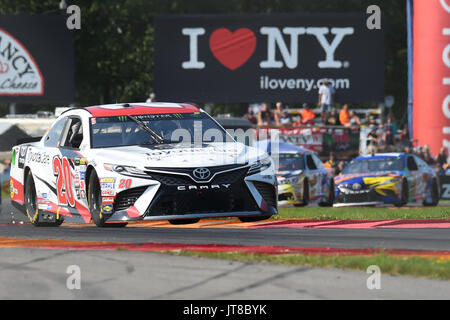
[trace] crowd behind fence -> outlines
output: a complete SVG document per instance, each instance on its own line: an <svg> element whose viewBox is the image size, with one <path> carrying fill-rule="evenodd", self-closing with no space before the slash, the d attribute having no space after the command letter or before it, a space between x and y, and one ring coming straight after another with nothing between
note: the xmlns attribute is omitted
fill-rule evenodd
<svg viewBox="0 0 450 320"><path fill-rule="evenodd" d="M304 103L301 108L293 108L287 104L278 102L272 106L268 103L254 104L249 107L245 118L258 128L265 127L291 128L302 127L323 127L327 126L358 127L362 130L360 153L402 152L415 154L421 158L431 167L435 168L439 175L450 175L450 166L446 149L442 147L438 154L432 155L428 145L421 146L411 138L406 125L401 127L390 112L385 118L380 110L374 110L352 109L347 103L340 108L332 108L328 111L324 111L318 108L313 109L309 104ZM325 164L337 174L341 172L346 163L344 159L337 159L337 153L331 152Z"/></svg>

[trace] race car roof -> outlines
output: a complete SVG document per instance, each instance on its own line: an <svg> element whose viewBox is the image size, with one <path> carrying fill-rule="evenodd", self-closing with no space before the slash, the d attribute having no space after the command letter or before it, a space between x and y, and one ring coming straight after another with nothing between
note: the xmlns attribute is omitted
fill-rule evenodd
<svg viewBox="0 0 450 320"><path fill-rule="evenodd" d="M378 154L370 155L372 154L358 156L351 161L356 161L374 159L379 159L394 158L403 157L406 155L403 153L376 153Z"/></svg>
<svg viewBox="0 0 450 320"><path fill-rule="evenodd" d="M126 115L158 114L173 113L192 113L201 111L198 107L188 104L167 103L159 102L153 103L135 103L113 104L94 106L83 108L84 109L91 113L93 117L121 116Z"/></svg>
<svg viewBox="0 0 450 320"><path fill-rule="evenodd" d="M314 151L288 143L284 142L279 142L278 144L278 148L275 146L271 140L264 140L256 142L254 146L259 149L261 149L269 153L274 153L276 150L278 154L287 153L299 154L310 153L314 153Z"/></svg>

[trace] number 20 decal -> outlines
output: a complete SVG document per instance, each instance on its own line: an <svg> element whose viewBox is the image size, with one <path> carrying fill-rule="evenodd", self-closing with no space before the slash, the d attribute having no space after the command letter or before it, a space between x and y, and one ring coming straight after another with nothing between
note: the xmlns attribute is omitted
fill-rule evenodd
<svg viewBox="0 0 450 320"><path fill-rule="evenodd" d="M62 160L58 157L54 157L53 162L53 172L56 177L56 185L57 191L58 201L60 205L65 205L69 204L72 208L75 206L75 200L72 188L71 170L69 162L65 156Z"/></svg>
<svg viewBox="0 0 450 320"><path fill-rule="evenodd" d="M119 183L119 188L125 188L127 189L131 187L132 180L130 179L121 179Z"/></svg>

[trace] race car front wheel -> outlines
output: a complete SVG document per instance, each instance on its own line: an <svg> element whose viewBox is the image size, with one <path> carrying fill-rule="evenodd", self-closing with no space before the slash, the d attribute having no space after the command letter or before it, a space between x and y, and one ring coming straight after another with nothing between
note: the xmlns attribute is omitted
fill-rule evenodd
<svg viewBox="0 0 450 320"><path fill-rule="evenodd" d="M95 171L93 171L89 178L88 194L88 198L89 210L91 214L91 217L94 223L99 227L103 227L106 221L106 217L103 214L102 206L101 191L99 180L97 175Z"/></svg>
<svg viewBox="0 0 450 320"><path fill-rule="evenodd" d="M424 201L423 204L425 206L435 206L438 204L440 196L439 191L438 183L436 179L433 179L430 186L431 190L431 197L432 201L430 202L428 202Z"/></svg>
<svg viewBox="0 0 450 320"><path fill-rule="evenodd" d="M334 179L332 179L331 178L328 192L328 196L327 201L323 202L319 202L319 206L325 207L328 206L332 206L334 202L334 194L335 192Z"/></svg>
<svg viewBox="0 0 450 320"><path fill-rule="evenodd" d="M106 214L103 212L101 192L101 189L98 177L94 170L90 175L89 179L88 192L88 201L89 209L93 222L99 227L123 227L127 225L127 223L106 223L107 219L109 218L110 214Z"/></svg>

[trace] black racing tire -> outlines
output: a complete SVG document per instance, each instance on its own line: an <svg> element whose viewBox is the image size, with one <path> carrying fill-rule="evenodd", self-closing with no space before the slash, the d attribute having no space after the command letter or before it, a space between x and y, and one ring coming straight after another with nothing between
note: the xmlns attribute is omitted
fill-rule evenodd
<svg viewBox="0 0 450 320"><path fill-rule="evenodd" d="M433 179L431 185L431 192L432 202L429 203L425 201L423 203L424 206L437 206L438 203L440 198L438 183L436 179Z"/></svg>
<svg viewBox="0 0 450 320"><path fill-rule="evenodd" d="M91 216L91 218L95 224L99 227L104 227L106 223L106 218L104 214L103 216L102 209L102 203L101 190L99 180L95 170L91 172L89 177L88 194L88 203L89 209Z"/></svg>
<svg viewBox="0 0 450 320"><path fill-rule="evenodd" d="M170 224L175 225L193 224L194 224L200 221L200 219L175 219L171 220L168 220Z"/></svg>
<svg viewBox="0 0 450 320"><path fill-rule="evenodd" d="M254 222L261 221L269 219L272 215L263 215L261 216L242 217L239 217L239 219L240 221L245 223L246 222Z"/></svg>
<svg viewBox="0 0 450 320"><path fill-rule="evenodd" d="M64 220L57 220L54 222L41 222L39 218L39 211L37 201L37 197L35 185L33 176L31 170L28 170L25 177L24 192L24 205L26 213L31 223L35 226L60 226Z"/></svg>
<svg viewBox="0 0 450 320"><path fill-rule="evenodd" d="M98 177L94 169L89 176L88 195L88 203L89 209L91 216L92 221L94 222L97 227L118 228L125 227L128 223L107 223L107 219L110 217L102 212L102 204L101 189Z"/></svg>
<svg viewBox="0 0 450 320"><path fill-rule="evenodd" d="M404 206L408 203L409 195L409 188L408 183L406 179L403 179L402 184L401 197L401 201L397 203L393 204L397 207L401 207Z"/></svg>
<svg viewBox="0 0 450 320"><path fill-rule="evenodd" d="M302 202L298 204L293 205L297 207L302 207L308 205L309 201L309 184L307 179L305 179L304 182L303 191L303 195Z"/></svg>
<svg viewBox="0 0 450 320"><path fill-rule="evenodd" d="M331 179L328 197L326 202L321 202L320 201L319 206L324 207L329 207L333 206L334 201L335 191L334 179Z"/></svg>

